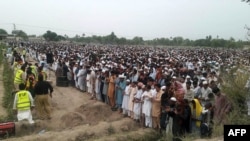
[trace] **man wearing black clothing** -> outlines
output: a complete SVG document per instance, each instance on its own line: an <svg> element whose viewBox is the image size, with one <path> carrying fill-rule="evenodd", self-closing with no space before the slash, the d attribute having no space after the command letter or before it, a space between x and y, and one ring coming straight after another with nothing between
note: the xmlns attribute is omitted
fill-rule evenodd
<svg viewBox="0 0 250 141"><path fill-rule="evenodd" d="M191 108L189 105L189 101L186 99L184 99L184 116L183 114L184 118L184 122L185 132L190 133L191 133L191 113L192 115L191 111L192 113Z"/></svg>
<svg viewBox="0 0 250 141"><path fill-rule="evenodd" d="M40 119L51 119L51 113L49 99L49 94L52 99L52 96L53 88L49 82L43 80L43 75L40 74L38 77L38 81L35 86L34 89L36 105L36 110Z"/></svg>
<svg viewBox="0 0 250 141"><path fill-rule="evenodd" d="M165 109L166 109L167 106L171 106L169 105L170 95L169 90L171 83L168 83L166 86L166 90L165 88L164 92L161 97L161 112L162 110L161 115L160 122L161 130L166 130L166 129L167 113Z"/></svg>

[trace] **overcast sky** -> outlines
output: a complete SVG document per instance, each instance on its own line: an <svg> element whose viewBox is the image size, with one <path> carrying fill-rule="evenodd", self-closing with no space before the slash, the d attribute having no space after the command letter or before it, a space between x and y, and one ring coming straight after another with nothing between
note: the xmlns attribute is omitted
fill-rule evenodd
<svg viewBox="0 0 250 141"><path fill-rule="evenodd" d="M131 38L135 36L140 36L146 39L150 39L164 37L171 37L180 36L191 39L205 38L208 34L215 38L217 35L221 38L228 39L232 37L236 39L246 40L246 30L243 28L246 24L250 26L250 5L239 0L1 0L0 17L0 28L6 29L10 33L13 28L13 23L15 23L17 29L24 30L28 35L32 34L41 35L48 30L54 31L59 34L71 36L84 33L87 35L109 35L112 31L119 37Z"/></svg>

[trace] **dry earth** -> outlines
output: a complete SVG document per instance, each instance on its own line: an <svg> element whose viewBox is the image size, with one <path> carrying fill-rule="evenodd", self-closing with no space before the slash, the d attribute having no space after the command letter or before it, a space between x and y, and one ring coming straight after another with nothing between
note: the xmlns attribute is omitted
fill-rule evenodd
<svg viewBox="0 0 250 141"><path fill-rule="evenodd" d="M16 136L6 139L6 141L14 141L18 140L27 141L70 141L90 141L94 140L99 141L118 141L137 140L144 140L143 135L153 133L151 129L146 129L142 128L131 119L127 118L123 118L123 116L117 112L113 112L108 105L104 104L101 102L93 100L89 100L90 96L85 93L83 93L72 87L59 87L55 86L55 76L53 72L50 72L50 78L48 78L54 82L52 84L54 88L53 98L50 99L52 107L52 120L35 120L35 125L32 129L26 122L20 122L16 123ZM6 115L5 110L0 106L1 115ZM222 141L222 138L214 138L216 139L211 139L211 141ZM0 82L0 91L3 92L2 80ZM1 94L0 99L2 103L2 100L2 92ZM204 140L196 140L199 141L206 141ZM1 79L1 75L0 75L0 81Z"/></svg>

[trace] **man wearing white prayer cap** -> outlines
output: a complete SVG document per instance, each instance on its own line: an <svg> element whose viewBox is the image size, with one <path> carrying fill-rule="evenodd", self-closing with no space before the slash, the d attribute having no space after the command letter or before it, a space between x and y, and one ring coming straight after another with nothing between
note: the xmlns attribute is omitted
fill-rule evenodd
<svg viewBox="0 0 250 141"><path fill-rule="evenodd" d="M177 100L175 97L171 97L170 100L174 102L178 101Z"/></svg>
<svg viewBox="0 0 250 141"><path fill-rule="evenodd" d="M162 86L161 89L161 90L165 91L166 90L166 86Z"/></svg>
<svg viewBox="0 0 250 141"><path fill-rule="evenodd" d="M201 96L200 94L199 98L201 101L202 106L206 106L204 105L208 102L206 101L209 101L209 97L208 97L211 92L212 94L212 90L209 86L208 88L208 81L203 81L202 83L203 87L201 89Z"/></svg>

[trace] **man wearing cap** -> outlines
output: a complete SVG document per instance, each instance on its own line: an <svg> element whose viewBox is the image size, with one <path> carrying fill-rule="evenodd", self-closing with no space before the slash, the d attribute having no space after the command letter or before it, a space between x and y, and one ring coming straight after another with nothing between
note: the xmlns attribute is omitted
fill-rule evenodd
<svg viewBox="0 0 250 141"><path fill-rule="evenodd" d="M194 92L192 88L191 87L191 83L192 82L188 81L186 83L186 92L184 96L184 99L187 99L190 103L194 98Z"/></svg>
<svg viewBox="0 0 250 141"><path fill-rule="evenodd" d="M136 95L138 89L137 88L137 82L132 82L131 84L129 97L129 101L128 106L129 106L130 118L133 118L134 114L133 115L134 104L133 100L135 95Z"/></svg>
<svg viewBox="0 0 250 141"><path fill-rule="evenodd" d="M125 90L123 94L123 98L122 105L123 113L124 117L129 116L130 116L128 104L129 102L129 95L131 88L130 90L131 85L130 87L130 81L128 78L126 81L126 85Z"/></svg>
<svg viewBox="0 0 250 141"><path fill-rule="evenodd" d="M160 130L160 123L161 107L161 97L163 93L163 91L161 89L161 85L159 84L155 84L154 86L156 90L156 94L152 99L152 114L153 128L157 130Z"/></svg>
<svg viewBox="0 0 250 141"><path fill-rule="evenodd" d="M107 93L110 104L112 110L113 109L115 108L115 102L116 104L115 99L115 81L116 77L115 72L113 72L112 70L111 75L108 79L109 84L108 87L108 95Z"/></svg>
<svg viewBox="0 0 250 141"><path fill-rule="evenodd" d="M80 68L78 64L79 63L75 63L72 70L73 72L74 79L75 83L75 87L78 88L79 88L78 84L77 80L78 81L77 73L78 73Z"/></svg>
<svg viewBox="0 0 250 141"><path fill-rule="evenodd" d="M175 97L171 97L169 102L169 106L166 106L165 112L166 110L167 113L166 123L167 122L166 126L167 124L166 129L166 133L168 134L172 134L173 133L172 128L173 130L173 118L169 116L169 113L175 111L177 100Z"/></svg>
<svg viewBox="0 0 250 141"><path fill-rule="evenodd" d="M208 86L208 82L206 81L204 81L202 82L203 86L201 89L201 94L199 98L201 100L202 106L205 106L206 102L210 100L209 99L208 95L211 93L212 93L212 89L209 87Z"/></svg>
<svg viewBox="0 0 250 141"><path fill-rule="evenodd" d="M136 95L135 95L133 100L134 104L133 110L134 116L134 120L137 122L139 122L141 115L141 102L142 104L141 97L143 92L142 87L144 86L143 83L139 82L137 85L138 90L137 91Z"/></svg>
<svg viewBox="0 0 250 141"><path fill-rule="evenodd" d="M116 87L116 105L119 110L119 113L122 113L122 108L123 94L125 90L126 84L125 77L126 76L122 75L117 76L119 77L119 81L117 86Z"/></svg>
<svg viewBox="0 0 250 141"><path fill-rule="evenodd" d="M93 89L91 91L91 98L90 99L92 100L97 98L97 95L95 89L96 84L95 86L96 78L96 73L94 69L92 68L91 67L90 72L89 80L91 87L89 88Z"/></svg>
<svg viewBox="0 0 250 141"><path fill-rule="evenodd" d="M166 128L166 120L167 116L166 107L169 106L170 102L169 102L171 97L175 94L172 93L172 91L170 91L171 84L169 81L166 85L166 86L161 87L162 91L164 91L164 92L161 97L161 130L165 130Z"/></svg>
<svg viewBox="0 0 250 141"><path fill-rule="evenodd" d="M151 101L153 97L151 90L151 86L149 85L148 85L147 84L146 89L143 93L142 96L143 103L142 110L143 115L144 113L145 121L145 127L152 127L152 103Z"/></svg>
<svg viewBox="0 0 250 141"><path fill-rule="evenodd" d="M77 82L80 90L83 92L87 91L86 90L86 83L87 71L85 67L86 66L80 66L79 71L77 74L77 78L78 78Z"/></svg>

